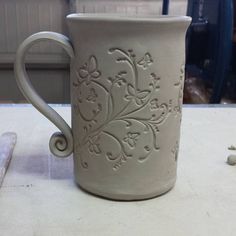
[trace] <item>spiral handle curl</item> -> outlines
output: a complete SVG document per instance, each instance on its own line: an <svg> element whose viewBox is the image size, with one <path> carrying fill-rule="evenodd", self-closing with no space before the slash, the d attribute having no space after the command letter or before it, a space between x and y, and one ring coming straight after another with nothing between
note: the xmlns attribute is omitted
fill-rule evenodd
<svg viewBox="0 0 236 236"><path fill-rule="evenodd" d="M25 65L25 59L26 53L31 46L35 43L44 40L49 40L53 41L62 46L72 59L74 58L74 52L71 44L68 38L61 34L53 32L40 32L32 35L23 41L23 42L19 47L16 54L16 58L14 67L16 80L19 87L23 94L30 103L40 112L44 115L60 129L63 133L58 133L53 134L50 140L49 144L51 152L55 155L59 157L66 157L70 155L73 151L73 138L71 129L62 117L45 102L37 93L34 89L30 81L26 72Z"/></svg>
<svg viewBox="0 0 236 236"><path fill-rule="evenodd" d="M50 150L52 153L58 157L63 157L68 156L72 153L73 149L73 140L71 141L70 142L63 133L57 132L51 136L49 144Z"/></svg>

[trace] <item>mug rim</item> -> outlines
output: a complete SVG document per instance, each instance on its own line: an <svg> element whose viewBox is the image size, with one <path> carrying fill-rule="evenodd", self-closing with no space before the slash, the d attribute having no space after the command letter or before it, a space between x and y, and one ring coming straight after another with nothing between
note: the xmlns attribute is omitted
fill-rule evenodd
<svg viewBox="0 0 236 236"><path fill-rule="evenodd" d="M113 13L74 13L66 16L67 19L70 20L91 21L95 21L116 22L145 22L162 23L181 22L191 22L192 18L188 16L174 15L130 15L117 13L111 14Z"/></svg>

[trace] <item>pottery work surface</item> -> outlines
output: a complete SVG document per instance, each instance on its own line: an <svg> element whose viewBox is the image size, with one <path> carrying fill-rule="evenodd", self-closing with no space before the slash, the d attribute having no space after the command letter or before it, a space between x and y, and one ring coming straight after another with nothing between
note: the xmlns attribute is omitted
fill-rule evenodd
<svg viewBox="0 0 236 236"><path fill-rule="evenodd" d="M75 181L84 189L92 193L108 198L120 200L137 200L150 198L163 194L172 188L176 181L176 174L180 134L180 130L185 64L185 37L191 18L183 16L176 17L168 16L130 16L106 14L70 14L67 18L69 38L57 33L49 32L40 32L29 37L20 45L16 55L15 72L18 85L28 100L63 132L54 134L50 140L50 149L55 156L66 157L73 152ZM39 40L50 40L62 46L71 57L71 64L70 69L72 117L72 129L67 125L54 111L37 96L28 81L24 68L24 57L29 47Z"/></svg>
<svg viewBox="0 0 236 236"><path fill-rule="evenodd" d="M15 131L19 137L12 160L0 191L0 235L29 236L33 235L48 236L66 235L71 236L77 235L88 236L99 235L104 236L137 235L190 236L188 235L215 236L234 236L236 231L235 219L236 215L236 205L235 201L236 191L235 185L236 177L236 166L229 166L226 162L227 156L235 153L227 148L235 143L236 128L235 124L236 108L204 108L188 107L183 109L182 131L178 161L178 178L175 188L166 195L146 201L130 202L124 202L110 201L88 194L77 187L73 180L73 163L72 156L67 159L59 159L51 155L47 144L52 132L57 131L56 127L50 123L32 107L24 105L20 106L0 107L0 133ZM66 121L70 122L70 107L63 107L53 106Z"/></svg>

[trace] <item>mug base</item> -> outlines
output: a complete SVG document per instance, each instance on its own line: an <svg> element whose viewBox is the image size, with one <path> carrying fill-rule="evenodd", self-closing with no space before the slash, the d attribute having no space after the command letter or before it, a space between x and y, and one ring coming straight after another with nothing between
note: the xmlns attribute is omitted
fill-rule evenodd
<svg viewBox="0 0 236 236"><path fill-rule="evenodd" d="M176 180L172 180L174 181L171 181L167 184L161 188L157 191L150 192L150 193L141 194L137 194L117 193L110 193L101 191L97 189L94 189L90 187L82 185L83 184L76 183L80 189L81 188L84 191L90 194L100 197L110 200L121 201L131 201L146 200L151 199L156 197L161 196L169 192L175 185Z"/></svg>

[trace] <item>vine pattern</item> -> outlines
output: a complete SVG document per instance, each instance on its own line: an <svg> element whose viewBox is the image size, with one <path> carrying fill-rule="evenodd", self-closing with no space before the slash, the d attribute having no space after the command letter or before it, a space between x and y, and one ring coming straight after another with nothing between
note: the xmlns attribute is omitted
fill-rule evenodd
<svg viewBox="0 0 236 236"><path fill-rule="evenodd" d="M174 111L176 115L179 113L181 118L182 111L182 107L183 93L183 89L184 83L183 83L185 75L185 67L184 63L183 63L180 70L180 74L178 82L173 85L179 89L178 96L178 104L174 107Z"/></svg>
<svg viewBox="0 0 236 236"><path fill-rule="evenodd" d="M80 156L80 162L82 166L87 169L88 165L83 154L87 148L90 154L94 156L99 156L104 153L108 161L112 163L113 170L117 171L122 165L126 163L128 159L133 157L133 152L138 144L143 134L151 133L152 142L144 146L144 153L137 158L138 162L142 163L148 159L153 150L159 151L160 147L158 145L158 135L160 126L165 122L168 116L172 111L172 99L165 103L159 103L156 94L160 88L160 78L154 72L148 73L150 75L146 78L149 84L147 89L141 89L139 85L139 70L146 71L150 68L154 61L150 53L146 52L143 57L138 59L133 50L123 50L119 48L109 48L108 54L116 56L116 63L122 63L129 66L132 78L128 80L128 69L119 71L115 76L107 77L107 83L101 82L102 72L99 70L97 58L93 55L89 57L87 62L76 71L77 81L73 82L73 86L77 91L77 95L76 100L73 105L76 114L87 124L83 127L85 135L80 142L75 148L75 152ZM103 150L100 141L102 135L105 135L114 141L119 146L119 151L116 155L110 151ZM121 138L109 130L108 126L115 122L123 122L127 130L126 134ZM124 100L119 110L115 109L116 103L115 104L116 97L114 93L115 88L121 88L125 90ZM85 101L89 103L97 105L93 108L90 116L83 114L79 106ZM174 85L180 88L178 104L174 108L177 114L181 112L181 101L182 80ZM105 92L107 100L107 104L102 104L98 102L99 94L95 86L97 86ZM105 112L105 121L98 124L98 116ZM88 93L86 97L82 96L82 86L87 86ZM143 128L143 132L130 129L138 125ZM148 109L149 117L142 117L144 109ZM180 79L184 78L182 74ZM142 112L141 116L139 112Z"/></svg>

